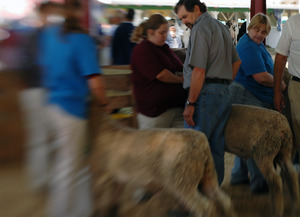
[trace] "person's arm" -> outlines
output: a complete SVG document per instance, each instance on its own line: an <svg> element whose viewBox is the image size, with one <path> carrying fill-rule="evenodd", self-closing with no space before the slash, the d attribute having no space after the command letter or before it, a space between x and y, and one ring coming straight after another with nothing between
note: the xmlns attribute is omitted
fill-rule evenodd
<svg viewBox="0 0 300 217"><path fill-rule="evenodd" d="M274 98L273 100L275 109L280 112L282 112L282 108L284 107L284 99L283 97L281 85L283 81L282 80L284 72L284 70L287 60L288 57L280 54L278 53L277 52L275 57L274 72Z"/></svg>
<svg viewBox="0 0 300 217"><path fill-rule="evenodd" d="M103 80L101 76L97 74L86 77L88 80L88 84L92 94L95 98L96 102L98 103L100 107L107 107L108 103L108 101L105 95L105 85Z"/></svg>
<svg viewBox="0 0 300 217"><path fill-rule="evenodd" d="M169 83L183 83L183 76L178 76L169 71L170 70L165 69L159 73L156 77L156 79L157 79L162 82Z"/></svg>
<svg viewBox="0 0 300 217"><path fill-rule="evenodd" d="M274 79L273 81L273 76L269 73L265 71L266 72L262 72L254 74L252 76L256 82L264 86L271 87L273 87Z"/></svg>
<svg viewBox="0 0 300 217"><path fill-rule="evenodd" d="M203 86L205 79L205 69L194 67L192 72L190 89L188 97L188 101L192 103L195 103L199 96L201 90ZM186 107L183 114L185 120L189 126L195 126L195 124L193 120L193 116L195 107L193 106L186 106Z"/></svg>
<svg viewBox="0 0 300 217"><path fill-rule="evenodd" d="M238 71L241 64L241 60L239 60L235 62L232 64L232 75L233 77L232 76L233 80L234 80L236 76Z"/></svg>
<svg viewBox="0 0 300 217"><path fill-rule="evenodd" d="M254 80L258 83L267 87L274 87L274 79L273 75L272 75L267 72L260 72L262 73L257 73L253 75ZM286 86L284 82L282 80L281 85L281 89L284 90Z"/></svg>

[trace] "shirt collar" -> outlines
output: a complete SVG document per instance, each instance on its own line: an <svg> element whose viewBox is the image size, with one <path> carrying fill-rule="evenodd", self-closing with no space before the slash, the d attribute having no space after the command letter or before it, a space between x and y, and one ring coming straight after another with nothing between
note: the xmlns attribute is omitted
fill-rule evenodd
<svg viewBox="0 0 300 217"><path fill-rule="evenodd" d="M246 37L247 35L248 41L249 41L257 45L258 46L259 46L263 45L262 41L260 44L258 44L254 41L252 40L248 34L249 33L245 33Z"/></svg>
<svg viewBox="0 0 300 217"><path fill-rule="evenodd" d="M210 16L209 13L205 12L203 13L197 18L195 23L194 26L198 23Z"/></svg>

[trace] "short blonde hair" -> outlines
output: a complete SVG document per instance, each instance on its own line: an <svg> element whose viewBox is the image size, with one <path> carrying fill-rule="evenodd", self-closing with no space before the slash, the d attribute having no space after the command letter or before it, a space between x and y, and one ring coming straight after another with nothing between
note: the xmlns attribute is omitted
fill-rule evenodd
<svg viewBox="0 0 300 217"><path fill-rule="evenodd" d="M250 29L254 29L259 28L260 25L264 24L266 26L267 34L268 35L270 33L271 29L271 22L268 16L262 13L258 13L254 16L253 16L247 29L249 31Z"/></svg>

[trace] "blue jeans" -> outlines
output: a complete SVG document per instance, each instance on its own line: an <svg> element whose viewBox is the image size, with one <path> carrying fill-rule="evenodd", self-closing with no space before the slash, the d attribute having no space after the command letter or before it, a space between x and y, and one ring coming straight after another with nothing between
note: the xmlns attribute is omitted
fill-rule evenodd
<svg viewBox="0 0 300 217"><path fill-rule="evenodd" d="M229 90L229 84L224 84L210 83L204 85L198 98L196 102L195 108L195 112L193 118L195 125L194 127L189 127L185 121L183 126L186 128L191 128L202 132L206 135L209 142L212 155L214 161L218 179L219 184L221 184L224 178L224 164L225 144L224 129L228 118L230 113L231 105L231 98Z"/></svg>
<svg viewBox="0 0 300 217"><path fill-rule="evenodd" d="M244 182L244 181L248 180L248 171L250 174L250 185L252 190L253 190L258 186L262 184L264 180L264 178L262 174L256 164L254 160L252 159L251 158L245 161L241 158L237 156L235 158L234 166L232 170L231 177L231 182L234 183ZM269 109L273 109L273 105L265 102L263 102L258 99L249 91L243 87L243 86L236 82L233 82L229 87L232 98L232 104L254 105L257 106Z"/></svg>

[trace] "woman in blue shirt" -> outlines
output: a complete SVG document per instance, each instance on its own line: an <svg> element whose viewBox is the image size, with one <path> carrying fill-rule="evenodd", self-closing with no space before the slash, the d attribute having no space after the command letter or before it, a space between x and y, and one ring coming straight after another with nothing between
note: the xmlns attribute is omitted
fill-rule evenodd
<svg viewBox="0 0 300 217"><path fill-rule="evenodd" d="M263 43L264 40L271 30L271 24L269 18L265 15L261 13L257 13L252 19L247 29L248 33L241 37L236 48L242 62L234 81L230 86L230 90L232 97L232 103L237 104L254 105L269 109L273 109L273 60ZM268 187L263 176L256 165L253 159L244 160L236 156L234 167L232 170L231 179L231 184L236 184L249 182L248 176L248 172L250 172L250 183L251 191L255 193L264 192L268 191ZM282 89L285 89L285 85L282 81Z"/></svg>
<svg viewBox="0 0 300 217"><path fill-rule="evenodd" d="M101 78L96 50L96 46L92 38L81 28L78 15L80 14L80 5L69 5L66 9L66 19L63 25L57 26L46 27L41 34L40 49L41 47L40 61L43 71L43 82L48 92L47 118L48 126L51 130L53 140L50 147L53 151L53 158L51 166L51 171L49 195L49 217L68 216L68 217L87 216L92 212L91 192L89 192L88 173L87 160L84 155L85 147L87 144L87 122L88 100L91 92L101 107L105 107L107 103L104 90L104 84Z"/></svg>

